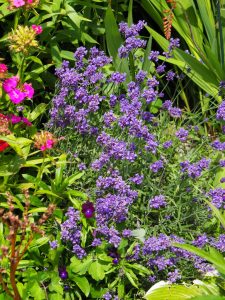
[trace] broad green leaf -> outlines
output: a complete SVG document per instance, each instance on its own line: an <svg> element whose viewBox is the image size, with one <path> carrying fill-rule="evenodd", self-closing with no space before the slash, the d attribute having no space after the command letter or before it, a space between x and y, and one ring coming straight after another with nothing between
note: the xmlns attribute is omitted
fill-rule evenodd
<svg viewBox="0 0 225 300"><path fill-rule="evenodd" d="M39 189L41 190L37 190L35 193L35 194L40 195L50 195L56 197L54 198L58 198L62 199L62 197L61 197L49 190Z"/></svg>
<svg viewBox="0 0 225 300"><path fill-rule="evenodd" d="M82 192L74 190L68 190L65 194L72 196L78 197L82 198L86 200L88 198L86 194Z"/></svg>
<svg viewBox="0 0 225 300"><path fill-rule="evenodd" d="M184 249L201 257L215 265L214 266L218 269L217 270L223 274L225 274L225 261L223 257L220 252L219 252L215 249L210 247L208 252L198 248L191 245L186 244L182 244L174 243L174 247L175 246L179 248Z"/></svg>
<svg viewBox="0 0 225 300"><path fill-rule="evenodd" d="M60 54L62 58L69 60L75 61L73 60L75 60L74 56L74 52L69 51L65 50L62 50Z"/></svg>
<svg viewBox="0 0 225 300"><path fill-rule="evenodd" d="M206 296L202 296L191 298L191 300L225 300L225 297L220 296L208 295Z"/></svg>
<svg viewBox="0 0 225 300"><path fill-rule="evenodd" d="M133 23L133 0L131 0L129 1L128 12L128 20L127 23L128 21L128 26L131 26Z"/></svg>
<svg viewBox="0 0 225 300"><path fill-rule="evenodd" d="M151 66L153 66L153 64L149 59L149 57L148 59L152 46L152 36L150 36L148 41L147 46L144 53L144 59L143 63L142 68L144 71L151 72Z"/></svg>
<svg viewBox="0 0 225 300"><path fill-rule="evenodd" d="M19 156L14 154L15 155L8 155L3 157L5 158L1 160L0 171L0 176L8 176L17 173L22 165L24 164L25 160Z"/></svg>
<svg viewBox="0 0 225 300"><path fill-rule="evenodd" d="M53 60L57 67L61 65L62 61L62 59L60 54L60 50L57 42L55 41L54 41L50 43L51 56Z"/></svg>
<svg viewBox="0 0 225 300"><path fill-rule="evenodd" d="M47 210L47 208L45 207L38 207L40 208L35 208L28 211L29 214L42 212L46 212Z"/></svg>
<svg viewBox="0 0 225 300"><path fill-rule="evenodd" d="M42 62L38 57L34 56L30 56L26 59L29 61L30 60L38 64L43 65Z"/></svg>
<svg viewBox="0 0 225 300"><path fill-rule="evenodd" d="M37 248L38 248L44 245L49 242L49 237L42 237L40 238L35 240L34 239L30 245L30 249Z"/></svg>
<svg viewBox="0 0 225 300"><path fill-rule="evenodd" d="M28 120L31 122L35 120L42 114L46 111L47 104L43 103L39 103L41 104L38 104L35 108L28 116Z"/></svg>
<svg viewBox="0 0 225 300"><path fill-rule="evenodd" d="M68 186L72 185L75 181L81 178L84 174L84 172L79 172L81 173L71 175L71 176L66 179L68 182Z"/></svg>
<svg viewBox="0 0 225 300"><path fill-rule="evenodd" d="M87 257L87 258L82 260L82 261L74 257L72 257L71 261L70 268L72 272L77 273L80 275L84 275L88 270L88 269L91 264L93 260L92 261L92 257Z"/></svg>
<svg viewBox="0 0 225 300"><path fill-rule="evenodd" d="M87 297L89 296L90 290L90 285L87 279L85 278L87 277L75 276L72 278L73 280L85 295Z"/></svg>
<svg viewBox="0 0 225 300"><path fill-rule="evenodd" d="M90 22L91 20L88 19L81 16L77 13L73 7L66 3L65 6L66 12L68 16L75 25L79 28L80 28L80 25L81 21L86 21Z"/></svg>
<svg viewBox="0 0 225 300"><path fill-rule="evenodd" d="M62 185L63 177L63 173L66 167L66 154L62 154L59 158L59 159L56 165L55 177L54 184L56 187L60 185L61 183Z"/></svg>
<svg viewBox="0 0 225 300"><path fill-rule="evenodd" d="M33 70L25 77L25 81L28 81L33 78L34 78L38 77L36 76L44 72L49 68L54 65L52 64L45 64L47 65L43 65L43 66Z"/></svg>
<svg viewBox="0 0 225 300"><path fill-rule="evenodd" d="M146 294L144 298L148 300L182 300L191 299L196 296L202 295L204 293L200 287L194 285L190 286L180 285L175 284L171 285L167 283L163 282L159 282L152 287L151 288Z"/></svg>
<svg viewBox="0 0 225 300"><path fill-rule="evenodd" d="M99 281L103 279L104 279L105 275L105 271L103 265L102 265L97 261L93 262L92 262L88 269L88 272L94 280Z"/></svg>
<svg viewBox="0 0 225 300"><path fill-rule="evenodd" d="M22 137L16 138L16 137L12 135L7 135L9 136L0 136L0 140L6 141L10 146L12 148L13 148L16 153L21 156L25 158L28 154L29 146L32 142L33 141Z"/></svg>
<svg viewBox="0 0 225 300"><path fill-rule="evenodd" d="M105 17L105 23L106 35L107 47L110 55L111 57L112 55L114 62L117 56L118 50L122 43L122 39L119 32L115 17L114 16L112 9L109 7L108 6Z"/></svg>
<svg viewBox="0 0 225 300"><path fill-rule="evenodd" d="M129 271L126 270L125 273L125 275L130 282L134 287L138 288L138 286L135 280L132 275L131 275Z"/></svg>
<svg viewBox="0 0 225 300"><path fill-rule="evenodd" d="M201 63L195 58L190 55L179 49L175 49L173 53L175 58L168 59L167 62L176 65L200 87L208 93L214 97L220 99L217 97L218 91L219 78L214 74L213 70L209 70L206 65ZM155 31L147 26L146 25L147 30L151 33L153 37L160 45L164 51L167 51L169 43L168 41ZM191 71L187 70L187 67L191 67ZM161 56L160 58L164 60Z"/></svg>
<svg viewBox="0 0 225 300"><path fill-rule="evenodd" d="M213 212L220 222L225 229L225 217L220 210L215 207L211 202L207 201L206 201L208 205L209 205Z"/></svg>

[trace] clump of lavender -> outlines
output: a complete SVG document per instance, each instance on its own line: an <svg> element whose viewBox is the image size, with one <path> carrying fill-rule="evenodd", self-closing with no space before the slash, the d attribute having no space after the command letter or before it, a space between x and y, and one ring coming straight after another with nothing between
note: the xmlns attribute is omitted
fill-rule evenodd
<svg viewBox="0 0 225 300"><path fill-rule="evenodd" d="M202 158L201 160L196 163L191 164L189 161L185 161L180 163L182 173L183 172L187 172L188 176L191 178L196 178L201 176L202 175L202 171L208 169L208 167L209 169L210 159Z"/></svg>
<svg viewBox="0 0 225 300"><path fill-rule="evenodd" d="M67 219L64 223L61 224L61 232L62 240L65 242L71 243L73 252L78 258L82 259L86 254L85 250L81 247L81 226L79 223L80 219L80 215L79 211L76 211L73 207L69 207L67 213L64 215L68 218Z"/></svg>
<svg viewBox="0 0 225 300"><path fill-rule="evenodd" d="M151 199L150 198L149 204L150 208L157 209L162 208L160 207L165 207L166 205L166 200L164 196L162 195L158 195L160 196L156 196Z"/></svg>
<svg viewBox="0 0 225 300"><path fill-rule="evenodd" d="M203 260L196 257L185 251L172 246L172 240L183 244L184 240L170 234L178 230L189 239L190 235L181 228L199 229L208 214L207 208L203 207L199 208L199 201L194 202L193 198L211 197L214 204L219 208L223 208L223 191L215 189L207 194L208 182L212 183L214 177L210 178L211 166L210 160L204 157L205 153L209 149L207 145L208 139L204 138L201 132L201 125L194 127L194 121L185 121L185 110L174 106L174 99L169 100L164 96L165 88L161 83L162 80L170 81L178 77L173 70L168 70L166 62L159 63L160 51L151 51L148 58L157 71L154 75L140 69L143 61L134 53L138 48L141 54L145 45L139 35L145 24L141 21L136 25L129 26L125 23L120 23L120 32L125 36L125 44L119 48L119 56L125 60L133 58L135 70L129 82L129 74L113 70L113 64L106 70L105 66L111 63L111 59L95 47L88 50L80 46L74 54L76 66L70 67L67 61L56 72L59 79L56 95L53 100L50 125L64 128L73 138L73 145L82 161L80 169L87 168L88 184L89 190L91 181L94 186L92 190L93 202L85 202L82 206L82 216L90 220L94 227L90 244L91 248L110 244L111 255L114 264L121 262L118 249L123 239L134 239L135 235L132 230L145 227L150 237L146 239L143 244L135 242L132 253L127 256L127 260L138 261L152 269L156 278L167 278L171 283L180 280L182 275L181 265L187 260L191 262L194 268L204 273L209 269L209 265ZM79 212L70 207L66 215L68 219L61 226L63 240L71 244L76 255L81 258L85 255L85 251L81 246L81 229ZM179 46L179 39L171 39L168 51L162 54L167 58L172 57L174 48ZM195 238L193 244L203 247L212 241L203 235ZM214 149L225 150L225 143L217 140L212 143ZM217 113L219 121L223 119L222 103ZM205 147L194 148L200 139ZM105 294L108 298L112 297L111 292ZM165 234L160 234L162 227ZM84 189L88 186L84 181ZM225 166L221 161L220 166Z"/></svg>
<svg viewBox="0 0 225 300"><path fill-rule="evenodd" d="M119 31L125 36L125 40L124 45L123 45L118 49L118 53L120 58L124 58L128 56L131 51L140 48L144 48L146 45L146 41L143 40L137 37L137 36L142 29L143 29L145 24L147 24L143 21L139 21L135 26L134 24L130 27L128 27L127 23L123 22L120 23L119 27Z"/></svg>

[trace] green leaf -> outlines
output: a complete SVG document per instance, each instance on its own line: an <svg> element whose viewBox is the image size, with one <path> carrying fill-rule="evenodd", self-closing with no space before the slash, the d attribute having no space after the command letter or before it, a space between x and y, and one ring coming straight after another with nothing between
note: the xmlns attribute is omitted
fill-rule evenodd
<svg viewBox="0 0 225 300"><path fill-rule="evenodd" d="M43 103L39 103L41 104L38 104L35 108L28 116L28 120L31 122L35 120L42 114L46 111L47 104Z"/></svg>
<svg viewBox="0 0 225 300"><path fill-rule="evenodd" d="M130 272L126 270L125 273L125 275L133 286L137 288L138 288L138 286L133 277L130 273Z"/></svg>
<svg viewBox="0 0 225 300"><path fill-rule="evenodd" d="M90 290L90 285L87 279L86 278L86 277L75 276L72 278L73 280L85 295L87 297L89 296Z"/></svg>
<svg viewBox="0 0 225 300"><path fill-rule="evenodd" d="M90 22L92 21L88 19L81 16L77 13L73 7L66 3L65 6L66 12L68 16L75 25L79 28L80 28L80 25L81 21L86 21Z"/></svg>
<svg viewBox="0 0 225 300"><path fill-rule="evenodd" d="M202 295L203 294L202 290L198 286L192 285L193 286L177 285L175 284L171 285L167 283L161 281L153 286L146 294L144 298L148 300L182 300L191 299L196 296Z"/></svg>
<svg viewBox="0 0 225 300"><path fill-rule="evenodd" d="M74 174L69 177L66 179L68 182L68 186L72 185L75 181L81 178L84 174L84 172L79 172L81 173Z"/></svg>
<svg viewBox="0 0 225 300"><path fill-rule="evenodd" d="M131 26L133 23L133 14L132 16L133 8L133 0L131 0L129 1L128 12L128 19L127 23L128 21L128 26Z"/></svg>
<svg viewBox="0 0 225 300"><path fill-rule="evenodd" d="M29 214L42 212L46 212L47 210L47 208L45 207L38 207L40 208L35 208L28 211Z"/></svg>
<svg viewBox="0 0 225 300"><path fill-rule="evenodd" d="M218 209L210 202L205 200L206 202L210 207L215 215L221 223L224 228L225 228L225 216L221 213L219 209Z"/></svg>
<svg viewBox="0 0 225 300"><path fill-rule="evenodd" d="M103 279L104 279L105 275L104 267L97 261L94 262L93 261L89 267L88 272L94 280L99 281Z"/></svg>
<svg viewBox="0 0 225 300"><path fill-rule="evenodd" d="M106 13L105 18L105 22L106 36L107 46L110 56L112 56L114 61L116 59L118 51L118 49L122 43L122 39L119 32L115 17L111 8L112 7L108 7Z"/></svg>
<svg viewBox="0 0 225 300"><path fill-rule="evenodd" d="M42 237L40 238L35 240L34 239L30 245L30 249L34 248L38 248L49 242L49 237Z"/></svg>
<svg viewBox="0 0 225 300"><path fill-rule="evenodd" d="M84 275L88 270L93 260L92 261L92 257L87 257L86 259L82 260L82 261L74 257L72 257L71 260L70 268L72 272L77 273L80 275Z"/></svg>
<svg viewBox="0 0 225 300"><path fill-rule="evenodd" d="M10 154L6 156L3 157L5 158L1 160L0 171L0 176L8 176L17 173L22 165L24 164L25 160L19 156L14 154L15 155L10 155Z"/></svg>
<svg viewBox="0 0 225 300"><path fill-rule="evenodd" d="M58 198L62 199L62 197L61 197L49 190L46 190L42 189L37 191L36 190L35 194L40 195L50 195L56 197L54 198Z"/></svg>
<svg viewBox="0 0 225 300"><path fill-rule="evenodd" d="M74 55L74 53L70 51L64 50L62 50L60 54L61 57L65 59L74 61L75 60Z"/></svg>
<svg viewBox="0 0 225 300"><path fill-rule="evenodd" d="M208 295L206 296L202 296L191 298L191 300L225 300L225 297L220 296Z"/></svg>
<svg viewBox="0 0 225 300"><path fill-rule="evenodd" d="M37 74L38 75L44 72L49 68L54 65L52 64L45 64L47 65L43 65L43 66L33 70L25 77L25 81L28 81L33 78L37 78Z"/></svg>
<svg viewBox="0 0 225 300"><path fill-rule="evenodd" d="M216 249L209 247L209 251L207 252L203 250L198 248L191 245L186 244L182 244L174 243L174 246L179 248L184 249L199 256L212 263L216 267L219 272L225 275L225 261L221 253L216 250Z"/></svg>
<svg viewBox="0 0 225 300"><path fill-rule="evenodd" d="M38 64L43 65L42 62L38 57L34 56L30 56L26 59L29 60L31 60L36 63Z"/></svg>
<svg viewBox="0 0 225 300"><path fill-rule="evenodd" d="M72 196L79 197L85 200L88 198L86 194L82 192L74 190L68 190L65 194Z"/></svg>
<svg viewBox="0 0 225 300"><path fill-rule="evenodd" d="M218 92L218 86L220 79L217 74L214 73L214 70L210 69L205 65L201 63L195 58L190 55L179 49L173 50L174 57L167 60L170 63L176 65L188 76L201 88L209 94L216 98L217 100L221 99L217 96ZM146 25L147 30L152 34L153 38L157 41L164 51L167 51L169 43L168 41L155 31L147 26ZM187 68L187 66L191 68L191 73ZM165 60L165 57L159 57L160 59Z"/></svg>
<svg viewBox="0 0 225 300"><path fill-rule="evenodd" d="M56 66L60 66L62 62L62 59L60 54L60 50L57 42L55 41L54 41L50 43L51 56L53 60L56 65Z"/></svg>

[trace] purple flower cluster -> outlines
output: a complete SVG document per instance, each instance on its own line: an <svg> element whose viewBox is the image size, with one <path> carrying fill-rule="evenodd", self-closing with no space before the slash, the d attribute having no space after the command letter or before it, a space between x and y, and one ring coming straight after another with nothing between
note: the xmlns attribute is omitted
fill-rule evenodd
<svg viewBox="0 0 225 300"><path fill-rule="evenodd" d="M136 174L128 180L130 180L130 181L138 185L139 185L143 182L144 176L142 175Z"/></svg>
<svg viewBox="0 0 225 300"><path fill-rule="evenodd" d="M225 142L221 142L218 140L216 140L211 144L213 148L219 151L225 151Z"/></svg>
<svg viewBox="0 0 225 300"><path fill-rule="evenodd" d="M157 173L159 170L163 169L164 165L163 161L161 160L157 160L159 161L156 161L150 165L149 169L150 167L150 169L153 173Z"/></svg>
<svg viewBox="0 0 225 300"><path fill-rule="evenodd" d="M125 81L126 79L126 73L115 72L111 74L111 78L108 80L117 84L119 84Z"/></svg>
<svg viewBox="0 0 225 300"><path fill-rule="evenodd" d="M217 112L216 117L218 120L222 120L225 121L225 101L221 101L223 102L219 105Z"/></svg>
<svg viewBox="0 0 225 300"><path fill-rule="evenodd" d="M196 178L201 176L202 175L202 171L209 168L210 163L210 159L203 158L197 162L192 164L188 161L181 162L180 164L181 168L181 172L187 172L187 173L190 178Z"/></svg>
<svg viewBox="0 0 225 300"><path fill-rule="evenodd" d="M110 222L114 222L119 223L126 220L127 215L129 207L137 197L137 192L132 190L129 185L124 182L121 176L117 175L109 177L99 177L97 181L96 185L99 190L97 191L97 195L102 195L103 197L97 198L96 203L96 212L97 214L96 219L99 226L106 225Z"/></svg>
<svg viewBox="0 0 225 300"><path fill-rule="evenodd" d="M215 190L211 189L208 194L211 198L212 200L211 202L215 207L220 208L225 208L225 189L221 188L216 188Z"/></svg>
<svg viewBox="0 0 225 300"><path fill-rule="evenodd" d="M176 118L180 118L182 114L182 113L181 109L177 107L173 107L172 102L169 100L167 100L163 103L162 108L167 110L168 111L170 116Z"/></svg>
<svg viewBox="0 0 225 300"><path fill-rule="evenodd" d="M120 58L124 58L128 56L131 51L138 48L144 48L146 45L146 41L136 37L139 33L144 27L145 26L145 22L144 21L140 21L135 25L134 23L130 28L125 22L121 22L119 25L119 30L125 37L125 42L118 50L119 56Z"/></svg>
<svg viewBox="0 0 225 300"><path fill-rule="evenodd" d="M182 142L185 142L187 139L189 132L183 128L180 128L175 134L178 139Z"/></svg>
<svg viewBox="0 0 225 300"><path fill-rule="evenodd" d="M184 240L173 235L169 236L162 234L161 233L158 237L154 236L146 239L142 248L142 254L148 259L147 264L150 268L159 271L163 271L168 270L168 281L173 283L181 279L181 274L179 268L179 264L182 268L183 266L182 262L184 259L192 263L194 268L195 268L200 272L204 274L213 269L212 266L207 263L201 258L187 251L173 246L172 242L180 243L184 243ZM207 236L200 236L192 243L198 246L204 246L208 241ZM222 244L224 240L225 234L219 241L215 241L214 244L219 249ZM221 250L225 249L225 247L222 246Z"/></svg>
<svg viewBox="0 0 225 300"><path fill-rule="evenodd" d="M74 209L73 207L69 207L67 213L65 214L67 218L65 222L61 224L61 236L63 241L68 242L72 244L72 250L75 255L80 259L82 259L86 254L85 250L80 246L81 240L81 227L79 224L80 216L79 212Z"/></svg>
<svg viewBox="0 0 225 300"><path fill-rule="evenodd" d="M123 141L121 141L112 137L103 131L97 138L96 142L104 148L104 149L99 159L98 159L92 163L92 168L96 170L100 170L104 165L110 161L110 159L121 160L127 160L133 162L136 158L137 156L134 151L130 149L129 144Z"/></svg>
<svg viewBox="0 0 225 300"><path fill-rule="evenodd" d="M151 199L150 198L149 204L150 208L157 209L162 208L160 207L165 207L167 203L166 202L165 196L161 195L157 195L159 196L156 196Z"/></svg>
<svg viewBox="0 0 225 300"><path fill-rule="evenodd" d="M59 126L64 128L69 125L74 127L74 129L83 134L86 133L93 133L93 130L89 123L88 116L98 111L100 104L104 98L99 95L98 90L99 85L107 79L100 69L110 63L111 59L106 56L103 52L94 47L90 49L89 53L89 57L85 63L84 59L88 53L88 51L83 47L78 47L74 55L75 59L75 64L74 68L69 67L69 62L64 61L61 67L55 71L59 79L58 88L58 92L53 99L53 107L51 110L51 119L48 126ZM69 103L72 97L74 99L72 104ZM96 87L90 90L91 86Z"/></svg>

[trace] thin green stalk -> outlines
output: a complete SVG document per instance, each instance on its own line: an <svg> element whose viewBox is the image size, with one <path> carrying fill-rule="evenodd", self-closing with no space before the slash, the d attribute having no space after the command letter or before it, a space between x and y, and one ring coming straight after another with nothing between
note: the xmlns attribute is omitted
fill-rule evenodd
<svg viewBox="0 0 225 300"><path fill-rule="evenodd" d="M223 39L222 24L220 10L220 1L218 0L216 6L217 4L217 16L219 28L220 42L220 51L221 63L223 69L224 66L224 43Z"/></svg>
<svg viewBox="0 0 225 300"><path fill-rule="evenodd" d="M25 60L25 56L23 56L22 60L19 70L18 74L19 72L19 77L21 81L22 82L23 82L24 72Z"/></svg>
<svg viewBox="0 0 225 300"><path fill-rule="evenodd" d="M21 9L20 9L16 12L14 22L14 29L15 31L18 25L21 14Z"/></svg>
<svg viewBox="0 0 225 300"><path fill-rule="evenodd" d="M131 76L133 81L135 81L135 69L133 55L132 53L129 53L129 57L130 69Z"/></svg>

